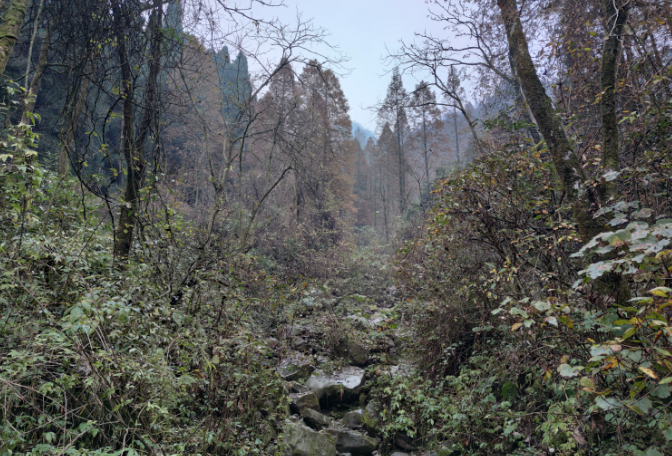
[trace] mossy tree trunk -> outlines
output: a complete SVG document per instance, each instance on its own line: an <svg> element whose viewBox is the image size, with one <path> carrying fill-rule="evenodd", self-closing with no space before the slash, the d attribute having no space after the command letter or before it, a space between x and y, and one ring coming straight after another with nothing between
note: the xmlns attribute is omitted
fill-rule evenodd
<svg viewBox="0 0 672 456"><path fill-rule="evenodd" d="M115 236L114 255L118 258L127 258L131 250L143 176L147 162L144 152L149 132L153 124L158 120L157 91L157 83L161 64L162 24L162 11L158 0L149 18L148 29L151 34L151 52L148 63L149 69L143 103L143 114L136 137L134 131L134 103L135 89L128 47L125 39L130 17L129 7L118 0L112 4L115 18L114 29L117 38L122 80L122 89L121 94L124 101L122 112L124 128L123 152L127 172L124 199L121 205L120 217Z"/></svg>
<svg viewBox="0 0 672 456"><path fill-rule="evenodd" d="M585 243L601 232L604 228L593 216L593 210L596 206L595 198L586 185L586 178L570 142L537 73L531 57L515 0L497 0L506 30L510 52L521 87L554 163L565 193L572 205L574 218L578 225L579 233ZM630 294L628 283L616 274L609 274L599 284L600 291L605 295L613 294L617 302L624 304L628 301ZM618 163L618 142L616 142L616 167Z"/></svg>
<svg viewBox="0 0 672 456"><path fill-rule="evenodd" d="M30 125L29 113L33 112L39 90L43 76L48 64L48 54L51 38L51 25L49 25L44 36L42 43L37 65L31 82L28 90L25 96L24 108L22 116L22 122Z"/></svg>
<svg viewBox="0 0 672 456"><path fill-rule="evenodd" d="M593 199L585 184L585 177L579 161L565 132L561 121L555 112L551 100L547 94L543 85L540 80L531 57L517 7L516 0L497 0L506 30L510 53L521 88L554 163L557 172L561 180L564 192L572 205L575 219L579 226L579 231L585 242L590 239L601 231L601 227L592 217L591 203Z"/></svg>
<svg viewBox="0 0 672 456"><path fill-rule="evenodd" d="M0 78L2 78L11 54L15 44L18 39L20 31L24 21L29 1L30 0L13 0L6 10L2 20L2 24L0 27Z"/></svg>
<svg viewBox="0 0 672 456"><path fill-rule="evenodd" d="M616 84L619 55L621 51L621 43L623 31L628 17L628 3L617 9L613 0L602 0L603 13L605 17L606 36L603 48L600 73L600 81L602 93L600 103L602 122L603 143L602 158L602 165L605 172L617 171L619 167L619 135L616 108ZM616 180L612 180L601 188L601 196L604 201L616 194Z"/></svg>

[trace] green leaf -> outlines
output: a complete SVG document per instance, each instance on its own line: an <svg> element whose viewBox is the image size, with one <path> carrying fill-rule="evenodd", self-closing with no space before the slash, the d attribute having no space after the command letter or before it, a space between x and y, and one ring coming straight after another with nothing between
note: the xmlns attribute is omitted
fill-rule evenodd
<svg viewBox="0 0 672 456"><path fill-rule="evenodd" d="M672 440L672 427L668 427L663 433L664 437L669 441Z"/></svg>
<svg viewBox="0 0 672 456"><path fill-rule="evenodd" d="M558 317L558 320L567 327L567 328L572 329L574 328L574 324L573 320L568 317L562 315Z"/></svg>
<svg viewBox="0 0 672 456"><path fill-rule="evenodd" d="M622 404L615 398L601 397L596 398L596 405L604 411L608 411L614 409L621 408Z"/></svg>
<svg viewBox="0 0 672 456"><path fill-rule="evenodd" d="M528 318L528 313L525 311L515 307L510 310L510 314L513 315L519 315L523 317L524 318Z"/></svg>
<svg viewBox="0 0 672 456"><path fill-rule="evenodd" d="M544 312L551 309L551 305L546 301L536 301L532 304L539 312Z"/></svg>
<svg viewBox="0 0 672 456"><path fill-rule="evenodd" d="M622 340L626 340L633 336L637 331L637 328L635 327L631 327L627 329L623 335Z"/></svg>
<svg viewBox="0 0 672 456"><path fill-rule="evenodd" d="M672 392L670 386L666 385L659 385L651 394L656 397L660 398L661 399L665 399L669 398L672 394Z"/></svg>
<svg viewBox="0 0 672 456"><path fill-rule="evenodd" d="M655 296L664 297L668 296L668 294L672 294L672 289L671 289L667 287L658 287L649 291L649 293L655 295Z"/></svg>
<svg viewBox="0 0 672 456"><path fill-rule="evenodd" d="M558 323L556 317L552 316L549 316L544 319L547 323L553 326L557 327L558 325Z"/></svg>
<svg viewBox="0 0 672 456"><path fill-rule="evenodd" d="M645 414L650 410L653 404L652 403L650 399L646 398L640 398L634 405L633 403L633 407L637 407L639 409Z"/></svg>
<svg viewBox="0 0 672 456"><path fill-rule="evenodd" d="M567 364L561 364L557 369L560 375L561 376L567 378L571 378L579 375L572 367Z"/></svg>
<svg viewBox="0 0 672 456"><path fill-rule="evenodd" d="M661 453L656 449L652 447L648 449L646 453L646 456L665 456Z"/></svg>

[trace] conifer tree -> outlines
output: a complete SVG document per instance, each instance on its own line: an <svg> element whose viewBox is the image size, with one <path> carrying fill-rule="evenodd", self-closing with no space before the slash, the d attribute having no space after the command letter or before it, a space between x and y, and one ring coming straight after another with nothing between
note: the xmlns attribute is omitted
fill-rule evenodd
<svg viewBox="0 0 672 456"><path fill-rule="evenodd" d="M378 112L381 122L387 123L393 128L396 141L395 148L392 153L395 158L395 165L398 182L398 200L400 213L403 215L406 211L407 201L407 192L406 177L408 170L407 155L407 144L409 137L409 128L406 108L409 102L407 92L403 86L403 82L398 68L394 68L392 79L388 87L386 98L380 107Z"/></svg>

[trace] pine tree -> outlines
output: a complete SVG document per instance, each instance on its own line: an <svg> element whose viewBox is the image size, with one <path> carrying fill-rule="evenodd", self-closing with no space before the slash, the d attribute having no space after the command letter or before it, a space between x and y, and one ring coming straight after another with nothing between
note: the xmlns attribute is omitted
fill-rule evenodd
<svg viewBox="0 0 672 456"><path fill-rule="evenodd" d="M408 103L408 95L403 86L403 82L400 74L398 68L394 68L392 79L388 88L386 97L378 112L381 121L389 123L393 128L396 141L396 146L394 151L396 172L398 179L398 194L399 208L402 215L406 212L407 200L406 175L408 171L408 166L406 154L407 142L409 134L408 117L407 119L406 107Z"/></svg>
<svg viewBox="0 0 672 456"><path fill-rule="evenodd" d="M445 141L443 130L444 126L441 117L441 111L437 105L436 96L425 81L421 81L416 87L412 95L411 102L412 126L415 139L413 142L420 153L423 167L423 175L426 182L430 182L430 170L432 167L432 161L438 154L440 147L444 147Z"/></svg>

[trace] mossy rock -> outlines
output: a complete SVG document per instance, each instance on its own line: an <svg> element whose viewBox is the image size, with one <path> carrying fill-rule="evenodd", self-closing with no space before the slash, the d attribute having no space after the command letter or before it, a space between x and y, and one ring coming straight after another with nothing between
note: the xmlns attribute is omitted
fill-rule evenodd
<svg viewBox="0 0 672 456"><path fill-rule="evenodd" d="M362 412L362 425L371 435L377 436L381 434L382 430L382 426L379 418L377 412L376 414L375 406L371 401Z"/></svg>
<svg viewBox="0 0 672 456"><path fill-rule="evenodd" d="M317 432L302 424L289 422L285 426L283 434L280 440L282 445L286 450L286 455L297 456L337 456L335 438L331 435L325 433Z"/></svg>

